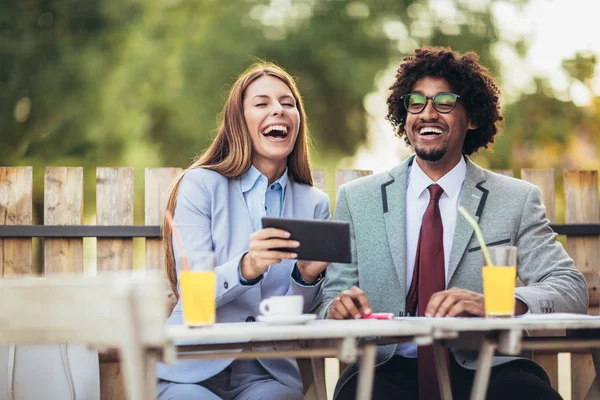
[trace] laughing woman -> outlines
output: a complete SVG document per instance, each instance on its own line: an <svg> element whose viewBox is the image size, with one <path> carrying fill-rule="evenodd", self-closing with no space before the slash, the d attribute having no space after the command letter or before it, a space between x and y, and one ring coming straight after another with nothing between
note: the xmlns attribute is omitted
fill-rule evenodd
<svg viewBox="0 0 600 400"><path fill-rule="evenodd" d="M297 260L294 253L276 251L268 249L297 247L297 242L291 241L287 232L271 228L261 229L261 217L267 216L309 219L330 219L329 202L327 195L313 187L309 162L306 118L301 98L293 78L281 68L269 63L259 63L252 66L236 80L225 104L217 136L206 152L186 170L170 194L166 210L173 212L186 252L214 251L216 259L216 322L251 322L259 312L258 307L262 300L275 295L303 295L305 312L309 312L319 304L321 295L321 282L327 263ZM180 361L174 366L158 365L158 398L179 400L196 399L303 399L302 384L296 363L293 359ZM177 245L173 246L170 228L165 224L166 273L174 293L179 294L178 279L180 269ZM173 325L183 323L180 297L167 323Z"/></svg>

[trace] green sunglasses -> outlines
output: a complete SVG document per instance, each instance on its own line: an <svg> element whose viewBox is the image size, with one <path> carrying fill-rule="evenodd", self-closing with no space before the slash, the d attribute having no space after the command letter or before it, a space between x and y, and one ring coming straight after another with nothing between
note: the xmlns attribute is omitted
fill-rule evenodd
<svg viewBox="0 0 600 400"><path fill-rule="evenodd" d="M433 107L438 113L449 113L455 108L459 95L452 93L441 92L433 96L426 96L419 93L410 93L401 97L404 101L404 105L407 111L412 114L417 114L423 111L427 104L427 100L431 98Z"/></svg>

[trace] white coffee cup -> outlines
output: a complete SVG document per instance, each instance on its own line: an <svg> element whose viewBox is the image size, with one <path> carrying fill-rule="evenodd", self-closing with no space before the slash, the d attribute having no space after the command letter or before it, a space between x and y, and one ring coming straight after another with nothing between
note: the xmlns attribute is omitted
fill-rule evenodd
<svg viewBox="0 0 600 400"><path fill-rule="evenodd" d="M303 305L304 297L297 295L292 296L274 296L264 300L260 304L259 309L261 313L266 316L297 316L302 314L303 310Z"/></svg>

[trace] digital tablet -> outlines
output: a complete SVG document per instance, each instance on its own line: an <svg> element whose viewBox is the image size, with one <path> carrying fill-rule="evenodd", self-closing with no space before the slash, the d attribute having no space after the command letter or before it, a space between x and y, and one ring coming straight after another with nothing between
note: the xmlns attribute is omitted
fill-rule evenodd
<svg viewBox="0 0 600 400"><path fill-rule="evenodd" d="M275 249L285 251L294 252L298 254L297 260L309 260L347 263L351 263L350 237L349 224L345 222L326 220L312 220L263 217L262 222L263 228L271 227L284 230L291 234L290 240L297 240L300 244L298 248L282 249Z"/></svg>

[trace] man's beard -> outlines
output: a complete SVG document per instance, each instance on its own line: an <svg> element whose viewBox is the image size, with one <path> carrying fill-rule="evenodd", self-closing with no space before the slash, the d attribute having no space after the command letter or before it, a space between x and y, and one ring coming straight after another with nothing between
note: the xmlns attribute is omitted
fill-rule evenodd
<svg viewBox="0 0 600 400"><path fill-rule="evenodd" d="M429 161L434 162L440 161L446 153L446 149L445 147L434 149L425 149L414 147L416 155L421 159L425 161Z"/></svg>

